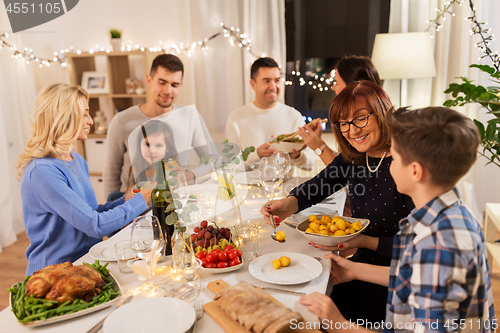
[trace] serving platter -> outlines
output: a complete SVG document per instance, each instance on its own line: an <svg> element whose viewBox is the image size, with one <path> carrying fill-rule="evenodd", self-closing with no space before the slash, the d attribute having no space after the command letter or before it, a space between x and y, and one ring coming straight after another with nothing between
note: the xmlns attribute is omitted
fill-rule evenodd
<svg viewBox="0 0 500 333"><path fill-rule="evenodd" d="M341 218L348 222L353 223L357 221L361 222L362 228L358 231L356 233L343 236L332 236L326 235L316 234L305 232L307 228L310 221L306 219L298 225L297 224L296 229L308 240L320 245L327 246L336 246L341 243L348 241L356 237L362 233L366 229L371 222L367 219L354 218L341 216ZM317 217L320 218L320 216Z"/></svg>
<svg viewBox="0 0 500 333"><path fill-rule="evenodd" d="M204 310L225 332L230 333L250 333L250 331L229 316L220 308L219 301L215 300L204 305ZM207 288L213 292L217 295L230 286L223 280L216 280L208 283ZM302 328L298 328L294 329L290 329L289 332L304 333L320 333L321 331L317 330ZM278 304L285 307L283 304L270 295L263 291L267 295L269 299Z"/></svg>
<svg viewBox="0 0 500 333"><path fill-rule="evenodd" d="M86 315L95 312L103 310L115 304L119 304L122 300L123 296L120 285L111 273L107 276L112 280L116 290L118 289L119 295L105 303L89 308L81 310L76 312L63 315L56 317L49 318L44 320L36 320L31 322L25 323L18 323L23 326L31 328L43 326L56 323ZM9 292L9 304L12 309L13 298L13 294ZM16 316L14 313L12 315Z"/></svg>

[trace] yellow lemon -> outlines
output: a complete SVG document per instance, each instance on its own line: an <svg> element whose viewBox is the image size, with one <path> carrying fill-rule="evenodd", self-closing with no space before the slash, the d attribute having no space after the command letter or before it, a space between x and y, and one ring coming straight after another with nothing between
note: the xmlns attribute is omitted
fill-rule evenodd
<svg viewBox="0 0 500 333"><path fill-rule="evenodd" d="M309 228L308 228L304 231L307 233L315 233L313 229Z"/></svg>
<svg viewBox="0 0 500 333"><path fill-rule="evenodd" d="M281 257L280 257L279 261L282 267L286 267L290 265L291 261L291 259L289 257L283 256Z"/></svg>
<svg viewBox="0 0 500 333"><path fill-rule="evenodd" d="M320 230L320 234L323 235L329 236L328 235L331 233L326 229L322 230Z"/></svg>
<svg viewBox="0 0 500 333"><path fill-rule="evenodd" d="M313 222L312 221L318 220L318 217L315 215L310 215L309 220L309 221Z"/></svg>
<svg viewBox="0 0 500 333"><path fill-rule="evenodd" d="M278 269L281 267L281 263L280 260L276 259L275 258L272 262L272 264L273 268Z"/></svg>
<svg viewBox="0 0 500 333"><path fill-rule="evenodd" d="M346 234L344 230L337 230L334 234L334 236L345 236Z"/></svg>
<svg viewBox="0 0 500 333"><path fill-rule="evenodd" d="M279 241L281 241L285 240L286 235L284 231L278 231L276 234L276 239Z"/></svg>
<svg viewBox="0 0 500 333"><path fill-rule="evenodd" d="M361 222L359 221L355 221L357 222L354 222L352 226L354 229L354 230L358 231L362 229L363 226Z"/></svg>

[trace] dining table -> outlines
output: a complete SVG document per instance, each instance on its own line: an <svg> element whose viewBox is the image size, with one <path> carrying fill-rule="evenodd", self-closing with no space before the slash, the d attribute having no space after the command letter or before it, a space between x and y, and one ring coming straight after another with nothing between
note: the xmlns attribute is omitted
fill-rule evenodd
<svg viewBox="0 0 500 333"><path fill-rule="evenodd" d="M277 229L286 232L286 242L277 242L271 238L272 227L264 222L260 209L269 199L268 195L255 179L255 175L252 171L236 177L235 181L239 200L242 223L250 223L258 226L257 257L272 253L282 252L303 254L314 258L321 264L322 269L318 276L306 282L295 284L278 284L265 282L254 277L249 271L250 260L245 260L241 268L237 270L225 273L209 273L200 269L199 277L192 282L199 288L198 295L195 299L188 300L193 307L196 300L201 301L206 304L212 301L216 295L206 287L209 282L222 279L230 286L243 281L259 287L271 287L300 292L307 294L314 292L327 293L331 266L331 261L323 257L327 252L314 247L308 244L308 240L295 228L294 223L282 222ZM49 325L32 328L19 324L10 306L0 312L0 332L48 332L55 333L59 332L86 333L93 329L94 325L110 314L115 309L111 307L93 313ZM121 292L125 295L133 293L145 281L139 281L136 273L124 274L120 272L116 261L109 261L107 267L119 285ZM345 191L339 191L329 197L315 207L333 215L343 211L346 196ZM216 333L225 331L206 312L196 325L196 333ZM264 289L267 293L286 306L293 309L300 296L269 289ZM103 242L111 249L115 243L130 238L131 229L130 225ZM283 183L284 192L288 193L292 188L308 179L303 177L292 177ZM212 178L205 183L193 186L193 189L217 188L217 179ZM88 253L72 264L92 263L96 260ZM164 288L173 288L181 282L171 280ZM198 221L188 224L188 228L193 228ZM105 332L102 327L93 332ZM101 260L101 264L106 263Z"/></svg>

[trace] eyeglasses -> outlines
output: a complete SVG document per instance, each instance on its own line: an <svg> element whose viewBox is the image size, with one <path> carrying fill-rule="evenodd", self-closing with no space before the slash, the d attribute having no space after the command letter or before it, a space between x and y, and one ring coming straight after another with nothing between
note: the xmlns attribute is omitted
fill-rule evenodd
<svg viewBox="0 0 500 333"><path fill-rule="evenodd" d="M335 123L334 126L336 129L343 133L347 132L350 130L350 126L351 124L358 128L362 128L366 126L368 124L369 116L373 114L374 113L373 111L365 115L358 116L352 119L352 121L340 121Z"/></svg>

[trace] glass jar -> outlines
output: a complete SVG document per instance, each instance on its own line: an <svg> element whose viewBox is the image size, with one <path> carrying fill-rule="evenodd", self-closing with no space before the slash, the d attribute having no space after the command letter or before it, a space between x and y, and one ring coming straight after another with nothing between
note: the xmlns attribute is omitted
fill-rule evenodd
<svg viewBox="0 0 500 333"><path fill-rule="evenodd" d="M186 227L182 222L178 221L179 222L175 222L175 229L172 238L171 242L172 246L172 258L173 262L178 262L183 267L190 267L194 258L195 258L193 245L191 241L191 237Z"/></svg>
<svg viewBox="0 0 500 333"><path fill-rule="evenodd" d="M106 134L107 132L107 120L102 111L96 111L95 117L93 118L94 124L94 133L97 134Z"/></svg>

